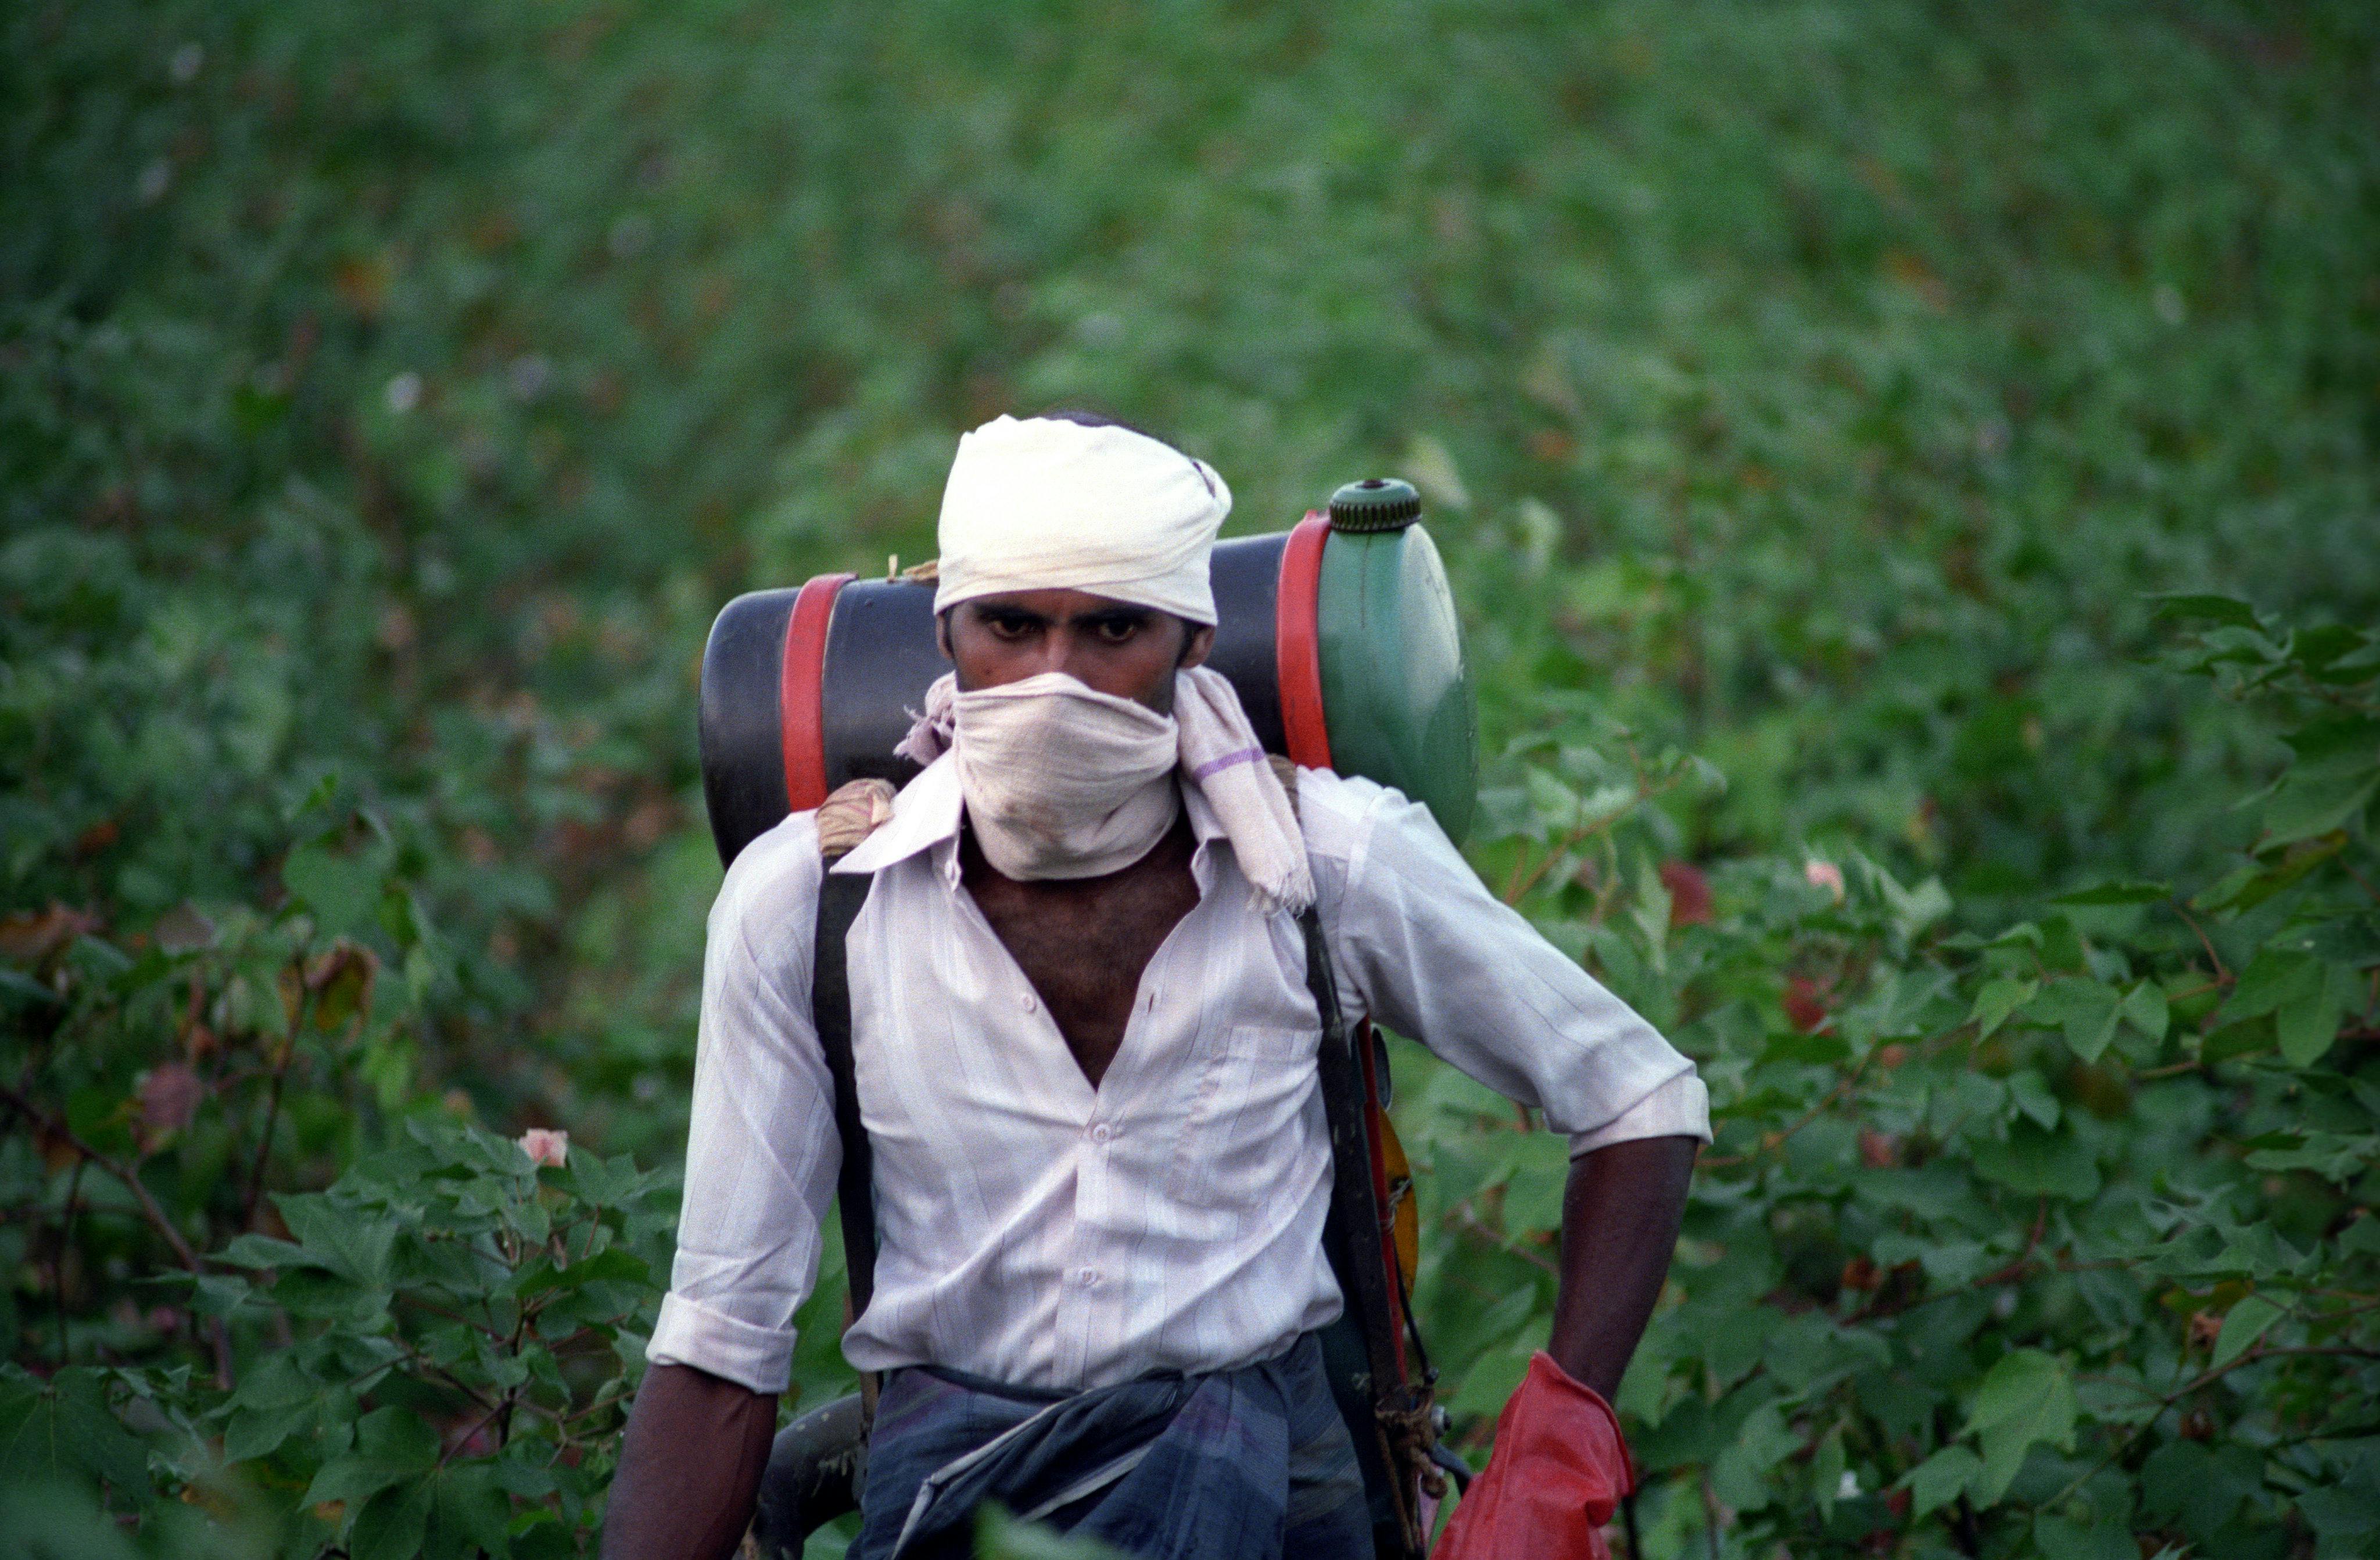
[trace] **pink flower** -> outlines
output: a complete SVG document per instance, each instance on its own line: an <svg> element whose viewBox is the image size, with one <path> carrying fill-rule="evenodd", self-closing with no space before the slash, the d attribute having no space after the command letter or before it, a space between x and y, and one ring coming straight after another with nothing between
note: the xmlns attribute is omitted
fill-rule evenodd
<svg viewBox="0 0 2380 1560"><path fill-rule="evenodd" d="M1846 890L1844 878L1840 868L1833 862L1813 858L1805 862L1804 871L1805 880L1813 885L1827 889L1838 904L1844 900Z"/></svg>
<svg viewBox="0 0 2380 1560"><path fill-rule="evenodd" d="M1806 976L1797 975L1790 979L1781 1003L1789 1020L1796 1030L1805 1033L1815 1033L1825 1030L1829 1024L1827 988Z"/></svg>
<svg viewBox="0 0 2380 1560"><path fill-rule="evenodd" d="M190 1127L207 1088L192 1068L179 1060L166 1062L140 1076L137 1085L137 1100L144 1136L153 1143L169 1134Z"/></svg>
<svg viewBox="0 0 2380 1560"><path fill-rule="evenodd" d="M561 1129L530 1128L516 1141L534 1165L562 1167L565 1163L568 1148L568 1133Z"/></svg>
<svg viewBox="0 0 2380 1560"><path fill-rule="evenodd" d="M1670 923L1673 928L1711 921L1713 914L1713 896L1706 874L1692 864L1678 860L1663 862L1658 871L1658 879L1671 895Z"/></svg>

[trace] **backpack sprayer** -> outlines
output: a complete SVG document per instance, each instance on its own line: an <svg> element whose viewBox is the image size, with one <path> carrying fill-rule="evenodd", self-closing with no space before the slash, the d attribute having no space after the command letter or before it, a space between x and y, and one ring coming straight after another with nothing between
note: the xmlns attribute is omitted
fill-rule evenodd
<svg viewBox="0 0 2380 1560"><path fill-rule="evenodd" d="M1371 778L1427 805L1451 839L1463 838L1475 801L1475 745L1472 695L1452 596L1415 489L1399 480L1371 479L1345 486L1290 530L1219 542L1209 565L1219 623L1207 665L1230 679L1265 750L1299 764ZM837 788L857 778L905 784L918 769L893 752L946 664L935 642L931 566L871 580L839 573L735 598L718 615L703 655L699 719L703 788L722 862L792 812L817 808ZM1391 1094L1385 1047L1368 1022L1342 1023L1324 957L1309 972L1327 1030L1320 1073L1336 1162L1327 1249L1348 1309L1321 1336L1333 1392L1355 1444L1382 1560L1421 1560L1446 1475L1467 1482L1468 1470L1437 1442L1443 1420L1408 1300L1417 1256L1418 1225L1405 1157L1385 1112ZM795 1554L813 1529L855 1507L863 1469L867 1410L857 1395L813 1411L779 1433L763 1485L758 1530L764 1552ZM873 1228L872 1209L844 1209L847 1247ZM832 1048L834 1014L821 1013L821 1041Z"/></svg>

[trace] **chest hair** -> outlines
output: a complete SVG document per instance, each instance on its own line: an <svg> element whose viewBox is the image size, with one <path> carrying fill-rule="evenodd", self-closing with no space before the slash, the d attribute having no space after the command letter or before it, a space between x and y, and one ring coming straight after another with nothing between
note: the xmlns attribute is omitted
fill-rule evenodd
<svg viewBox="0 0 2380 1560"><path fill-rule="evenodd" d="M1188 865L1195 843L1185 819L1177 819L1172 830L1141 860L1117 872L1095 879L1017 882L991 871L970 835L962 840L962 880L994 932L1048 1010L1094 1089L1119 1050L1146 966L1176 923L1197 903L1198 893Z"/></svg>

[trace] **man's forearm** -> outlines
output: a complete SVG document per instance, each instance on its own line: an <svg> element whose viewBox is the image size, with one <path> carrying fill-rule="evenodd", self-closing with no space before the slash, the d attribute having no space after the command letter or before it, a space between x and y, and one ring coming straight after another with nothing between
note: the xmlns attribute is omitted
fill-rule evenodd
<svg viewBox="0 0 2380 1560"><path fill-rule="evenodd" d="M1699 1140L1689 1137L1662 1137L1618 1143L1577 1157L1571 1165L1563 1203L1559 1290L1548 1353L1566 1373L1608 1398L1613 1397L1663 1286L1676 1243Z"/></svg>
<svg viewBox="0 0 2380 1560"><path fill-rule="evenodd" d="M775 1431L776 1398L691 1367L659 1363L649 1369L637 1395L606 1506L601 1554L604 1560L720 1560L733 1554L749 1525Z"/></svg>

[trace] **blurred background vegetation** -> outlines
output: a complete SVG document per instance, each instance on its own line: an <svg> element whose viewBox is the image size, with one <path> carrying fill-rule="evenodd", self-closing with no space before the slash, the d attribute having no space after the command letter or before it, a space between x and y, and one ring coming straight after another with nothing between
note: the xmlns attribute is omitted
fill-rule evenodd
<svg viewBox="0 0 2380 1560"><path fill-rule="evenodd" d="M1474 848L1485 871L1697 1053L1754 1142L1833 1103L1896 1021L1989 1039L1967 997L1993 978L2180 992L2238 973L2152 892L2042 912L2061 892L2291 871L2277 904L2369 867L2368 790L2300 835L2235 803L2307 750L2279 741L2354 681L2356 632L2380 620L2380 24L2362 4L1552 4L856 6L554 0L516 5L24 0L0 32L0 952L8 1024L0 1329L20 1389L0 1427L182 1428L211 1452L153 1456L165 1509L225 1515L265 1501L274 1548L570 1545L593 1517L605 1428L636 1367L633 1295L553 1327L552 1462L587 1479L452 1497L315 1471L370 1449L327 1420L223 1444L241 1359L367 1314L286 1298L291 1196L459 1130L566 1127L577 1155L668 1168L681 1153L712 855L694 769L695 664L711 614L737 591L925 555L954 434L997 412L1088 404L1163 432L1230 476L1239 531L1280 529L1354 476L1415 479L1466 610L1498 830ZM1940 1408L1864 1433L1805 1410L1841 1384L1813 1373L1784 1397L1674 1347L1628 1405L1645 1436L1687 1395L1709 1410L1653 1515L1663 1544L1995 1553L2131 1525L2241 1554L2362 1540L2290 1513L2302 1491L2380 1475L2366 1452L2215 1512L2058 1505L2011 1524L1973 1481L1912 1513L1907 1482L2004 1361L2074 1355L2041 1328L1932 1383ZM1543 1305L1513 1176L1463 1163L1470 1102L1410 1054L1441 1256L1468 1239L1511 1267L1518 1310L1435 1296L1477 1437ZM618 1180L540 1191L482 1149L477 1212L514 1283L579 1198L650 1277L667 1237ZM2177 641L2155 594L2232 596L2295 705L2229 701L2150 661ZM476 1409L390 1384L442 1347L408 1334L405 1352L314 1364L359 1386L354 1414L411 1404L442 1426L431 1471L487 1451ZM1880 1020L1836 1054L1761 1050L1936 958L1959 1016ZM2053 1097L2091 1097L2095 1019L2026 993ZM2344 910L2313 986L2351 1034L2380 942ZM1696 1216L1791 1225L1789 1189L1745 1169ZM1730 981L1698 994L1664 945L1735 928ZM2057 1188L1961 1217L2034 1250ZM2053 948L2030 976L1972 950L2030 915ZM833 1388L832 1317L813 1308L803 1381ZM417 1281L349 1252L329 1265L367 1297ZM1850 867L1844 924L1801 873L1806 858ZM97 1451L81 1467L129 1514L152 1496ZM2207 1155L2214 1115L2158 1127L2176 1163ZM1621 818L1581 811L1614 775L1641 784ZM2347 1175L2303 1238L2361 1215ZM2340 835L2320 871L2268 851ZM1806 1303L1888 1311L1818 1282ZM507 1290L515 1355L537 1306ZM109 1542L169 1542L154 1513Z"/></svg>

